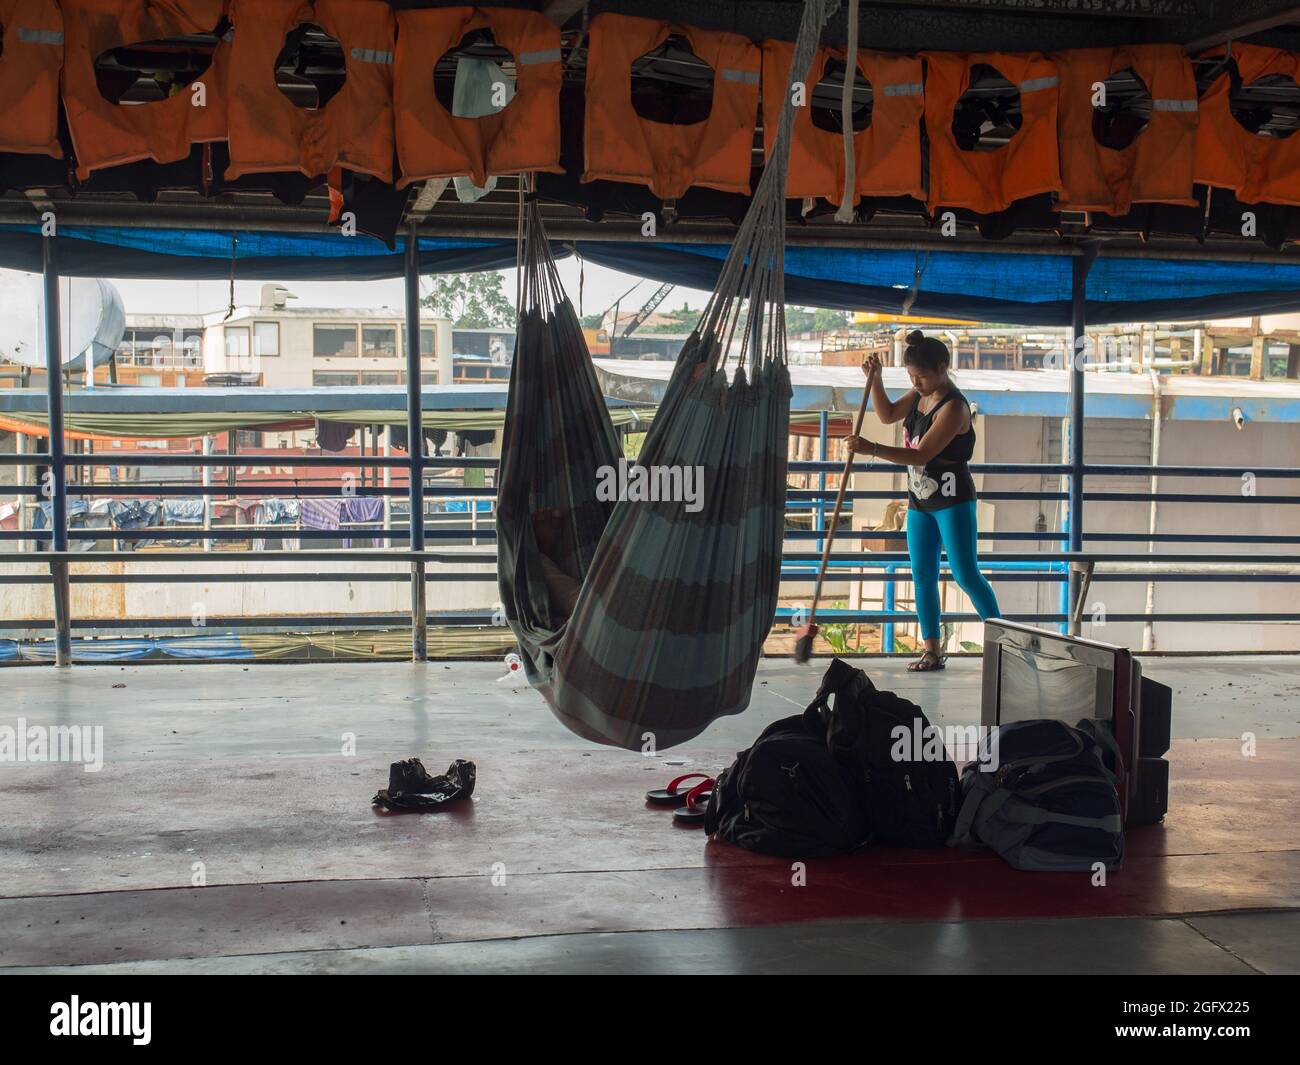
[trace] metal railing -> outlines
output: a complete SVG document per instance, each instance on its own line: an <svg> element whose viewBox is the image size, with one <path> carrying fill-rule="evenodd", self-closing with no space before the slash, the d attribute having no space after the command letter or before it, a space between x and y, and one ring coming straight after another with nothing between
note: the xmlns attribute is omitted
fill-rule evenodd
<svg viewBox="0 0 1300 1065"><path fill-rule="evenodd" d="M5 539L39 540L48 550L0 553L0 585L39 584L53 587L53 618L0 621L0 630L50 628L71 653L71 633L192 628L193 619L173 617L77 619L70 614L70 585L270 583L412 583L412 603L426 603L431 583L496 583L495 551L400 547L219 552L181 549L158 553L127 551L77 551L53 546L54 529L0 532ZM1298 534L1240 536L1228 529L1206 532L1082 532L1083 542L1109 545L1105 549L1053 550L1069 538L1069 529L980 532L982 542L1025 543L1025 549L982 554L981 569L994 581L1073 585L1078 591L1053 611L1007 613L1007 619L1079 629L1086 594L1093 583L1300 583ZM884 648L892 649L894 624L915 621L914 613L898 608L895 587L912 579L904 531L840 528L835 539L847 546L830 554L832 580L879 584L886 590L882 609L829 609L821 615L835 624L881 624ZM436 612L212 616L202 619L203 629L410 628L414 639L427 625L480 626L491 623L486 611L455 610ZM351 530L308 530L266 525L204 528L188 525L136 530L65 529L65 539L225 540L293 536L304 540L353 538L409 543L412 529L390 525ZM1300 481L1300 470L1107 465L1086 467L1084 477L1148 476L1240 479L1245 472L1259 480ZM1082 500L1273 505L1300 505L1300 495L1275 494L1235 495L1204 492L1083 492ZM787 598L806 591L815 579L820 550L797 550L799 542L819 547L826 528L786 529L780 581ZM1297 622L1300 611L1109 612L1108 622ZM66 467L132 463L227 467L248 461L243 456L68 456ZM1246 541L1259 551L1273 545L1281 551L1249 556L1190 550L1156 554L1123 549L1123 544L1164 545L1240 544ZM67 486L68 494L152 495L164 487L181 496L201 494L192 486L134 484ZM70 564L94 562L134 564L206 563L202 569L70 574ZM972 464L974 474L1065 475L1067 464ZM417 481L420 511L427 499L495 497L495 489L426 484ZM421 528L424 540L495 540L495 528ZM788 506L821 514L834 488L789 489ZM1063 500L1066 492L1042 490L982 491L984 500ZM495 469L495 458L423 458L423 470L467 466ZM839 462L790 462L793 475L840 473ZM410 466L408 457L348 456L355 467ZM368 571L349 566L324 570L320 564L399 562L410 570ZM253 559L275 567L255 574L221 572L229 563ZM898 489L848 489L849 499L903 498ZM48 464L49 455L0 455L0 465ZM353 488L355 495L410 495L410 486ZM4 563L46 563L49 574L6 573ZM281 494L280 488L259 483L237 487L241 497ZM853 547L864 539L898 543L900 550L863 552ZM303 456L294 463L339 467L338 456ZM948 612L945 622L977 621L973 614ZM456 516L462 526L478 514L473 506ZM11 490L30 495L44 490L30 483ZM229 485L207 486L210 494L230 494ZM798 608L782 607L777 617L790 618ZM458 568L430 571L431 564Z"/></svg>
<svg viewBox="0 0 1300 1065"><path fill-rule="evenodd" d="M1085 422L1084 365L1076 360L1070 375L1068 461L1060 464L975 464L975 474L1032 474L1062 478L1061 491L985 490L984 501L1047 500L1065 503L1068 520L1057 530L985 531L980 540L1064 547L1056 550L1003 550L985 555L980 562L999 580L1061 583L1064 593L1058 611L1008 614L1008 619L1059 624L1078 631L1088 587L1095 581L1212 582L1221 580L1294 582L1300 575L1296 553L1255 554L1229 574L1223 567L1234 558L1209 552L1154 553L1159 544L1249 543L1255 547L1296 545L1300 536L1229 533L1087 532L1086 502L1205 503L1233 507L1300 504L1300 495L1085 491L1087 478L1111 476L1241 478L1297 480L1300 470L1085 464L1083 446ZM208 562L219 566L251 556L243 553L175 551L164 556L120 551L72 552L71 541L102 537L103 530L69 530L67 503L71 495L230 495L230 485L68 485L68 468L102 465L183 465L199 468L229 468L249 461L239 455L67 455L65 447L56 237L44 237L44 299L49 453L0 456L0 465L48 468L48 480L40 485L21 484L9 490L18 495L49 498L51 529L0 532L0 540L40 540L45 552L0 552L0 584L50 584L54 617L20 624L54 629L56 663L70 665L73 629L188 627L186 618L76 619L71 614L70 585L85 583L209 583L250 579L250 575L214 572L70 573L72 563ZM407 436L414 446L407 456L294 456L294 465L405 469L406 487L358 486L355 494L407 496L407 526L366 531L364 536L407 545L382 549L263 551L256 558L288 567L254 575L259 583L303 580L296 567L333 563L388 561L408 566L410 572L310 571L312 582L406 581L410 588L410 613L204 618L205 627L410 626L413 660L426 659L429 582L496 581L494 569L476 573L453 570L428 572L429 564L469 565L494 563L496 554L429 551L427 541L452 538L458 531L426 528L424 499L442 494L473 498L494 495L494 489L425 485L425 472L446 465L496 467L496 459L441 459L423 454L417 233L413 222L407 234L405 259ZM823 414L820 427L822 461L790 463L791 473L817 475L817 487L789 489L787 503L813 512L813 529L786 531L787 540L823 542L830 491L826 475L840 472L840 464L828 462L828 414ZM912 578L906 551L861 553L842 549L830 557L837 578L878 582L889 588ZM1108 615L1111 621L1174 622L1300 622L1300 612L1146 612ZM1072 351L1084 340L1085 283L1096 249L1086 245L1072 254ZM785 585L811 584L819 551L783 553L781 579ZM912 614L887 607L879 611L834 611L837 620L888 623L912 620ZM835 539L850 545L863 538L903 542L906 533L837 529ZM435 615L441 624L483 624L482 612L454 611ZM850 489L848 499L900 499L901 490ZM46 562L49 574L3 573L4 564ZM1084 544L1148 544L1144 552L1086 550ZM261 483L239 487L243 496L274 495L275 487ZM172 532L171 538L195 539L197 530L188 525ZM165 528L138 534L134 538L167 539ZM220 540L217 529L204 530L201 538ZM975 620L972 616L948 614L947 621ZM131 539L127 530L113 530L114 539ZM482 530L479 538L491 542L494 530ZM231 532L246 540L247 526ZM871 472L897 472L876 466Z"/></svg>

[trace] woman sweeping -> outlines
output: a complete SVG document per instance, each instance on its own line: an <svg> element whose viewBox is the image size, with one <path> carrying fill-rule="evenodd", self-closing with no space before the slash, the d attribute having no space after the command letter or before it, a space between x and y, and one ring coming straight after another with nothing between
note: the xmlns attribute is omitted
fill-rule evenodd
<svg viewBox="0 0 1300 1065"><path fill-rule="evenodd" d="M968 401L949 377L950 353L944 342L916 331L908 334L904 360L913 388L902 397L890 402L878 371L872 379L872 406L883 424L904 420L904 447L883 446L860 437L849 437L851 451L908 467L907 539L917 609L925 651L909 668L914 671L930 671L945 668L940 639L939 569L941 549L945 549L954 579L969 597L981 619L1000 616L995 592L979 571L976 514L976 489L968 466L976 440ZM862 371L870 376L881 368L878 356L870 356Z"/></svg>

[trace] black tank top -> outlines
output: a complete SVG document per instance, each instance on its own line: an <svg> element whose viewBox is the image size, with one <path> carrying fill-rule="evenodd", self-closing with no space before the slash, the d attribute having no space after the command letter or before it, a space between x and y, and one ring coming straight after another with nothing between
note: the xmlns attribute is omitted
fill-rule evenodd
<svg viewBox="0 0 1300 1065"><path fill-rule="evenodd" d="M971 429L957 435L925 466L908 466L909 505L921 511L934 511L976 499L976 490L968 464L974 452L976 435L972 422ZM943 405L955 400L965 404L969 412L969 403L957 386L950 386L949 390L930 411L920 413L921 396L917 396L904 420L904 445L916 450Z"/></svg>

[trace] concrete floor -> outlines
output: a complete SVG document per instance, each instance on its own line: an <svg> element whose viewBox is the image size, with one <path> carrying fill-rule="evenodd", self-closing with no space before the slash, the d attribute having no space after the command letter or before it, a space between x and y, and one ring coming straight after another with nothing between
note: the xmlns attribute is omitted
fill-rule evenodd
<svg viewBox="0 0 1300 1065"><path fill-rule="evenodd" d="M803 708L825 663L764 662L752 707L680 748L650 757L588 745L562 729L534 692L496 683L503 670L494 664L192 665L7 669L1 723L103 725L106 766L96 774L68 765L0 763L0 971L262 972L701 971L1297 972L1300 966L1300 657L1147 658L1146 674L1175 688L1174 794L1166 824L1130 835L1130 859L1103 890L1062 874L1019 874L988 853L876 851L808 865L808 887L791 889L789 862L750 854L676 827L640 795L680 769L719 770L770 721ZM368 804L392 760L416 754L435 772L456 756L479 763L479 787L473 802L441 814L380 816ZM978 720L980 663L966 658L939 675L908 675L902 662L862 660L877 683L920 702L938 724L967 724ZM1247 731L1259 736L1258 756L1242 760L1240 738Z"/></svg>

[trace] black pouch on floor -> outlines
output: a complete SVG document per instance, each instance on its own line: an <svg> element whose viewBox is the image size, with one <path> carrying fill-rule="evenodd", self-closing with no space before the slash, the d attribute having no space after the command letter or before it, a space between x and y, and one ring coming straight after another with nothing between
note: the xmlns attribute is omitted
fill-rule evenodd
<svg viewBox="0 0 1300 1065"><path fill-rule="evenodd" d="M717 777L706 811L706 832L751 851L789 857L818 857L853 851L870 840L864 798L851 772L837 762L826 747L824 733L809 734L800 715L769 724L750 748L738 754L735 762Z"/></svg>
<svg viewBox="0 0 1300 1065"><path fill-rule="evenodd" d="M821 731L832 756L861 777L867 793L873 841L886 846L937 847L946 845L955 823L959 798L958 775L941 737L919 706L891 692L878 691L864 672L836 658L827 671L815 699L804 712L807 731Z"/></svg>
<svg viewBox="0 0 1300 1065"><path fill-rule="evenodd" d="M380 805L388 809L425 810L438 808L455 801L468 798L473 794L476 778L476 768L473 762L460 759L453 761L444 775L430 776L418 757L391 763L389 788L379 790L372 800L372 805Z"/></svg>
<svg viewBox="0 0 1300 1065"><path fill-rule="evenodd" d="M971 840L988 845L1018 870L1090 872L1098 862L1113 870L1121 867L1124 851L1124 836L1116 777L1106 765L1107 756L1119 757L1112 737L1093 721L1074 728L1053 719L1037 719L1001 725L982 740L978 759L966 767L962 776L963 803L952 842Z"/></svg>

